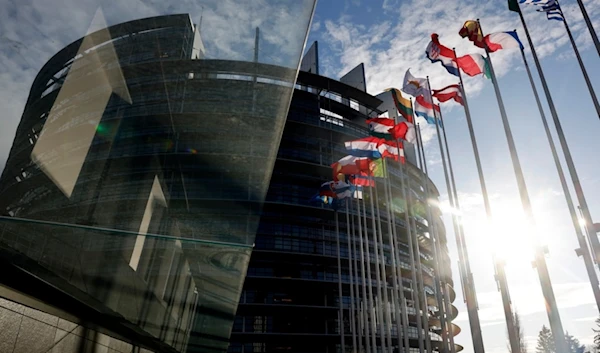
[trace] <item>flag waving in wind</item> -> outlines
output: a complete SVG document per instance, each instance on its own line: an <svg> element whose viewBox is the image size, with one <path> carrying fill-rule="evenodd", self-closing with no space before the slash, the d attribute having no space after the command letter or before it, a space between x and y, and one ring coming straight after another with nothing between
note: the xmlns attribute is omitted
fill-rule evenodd
<svg viewBox="0 0 600 353"><path fill-rule="evenodd" d="M464 23L463 27L459 30L459 35L464 38L466 37L473 42L475 46L482 48L486 48L485 47L484 37L482 31L478 22L473 20L469 20Z"/></svg>
<svg viewBox="0 0 600 353"><path fill-rule="evenodd" d="M345 146L351 155L358 157L365 157L375 159L383 157L380 150L380 145L383 140L375 137L366 137L357 140L345 142Z"/></svg>
<svg viewBox="0 0 600 353"><path fill-rule="evenodd" d="M429 95L429 87L427 83L427 78L417 78L412 75L409 68L405 74L403 86L402 90L406 93L415 97L423 95Z"/></svg>
<svg viewBox="0 0 600 353"><path fill-rule="evenodd" d="M417 143L416 142L416 132L413 124L406 122L400 122L391 129L390 130L391 134L394 139L401 139L413 144Z"/></svg>
<svg viewBox="0 0 600 353"><path fill-rule="evenodd" d="M516 31L498 32L489 34L484 37L478 22L473 20L468 20L459 31L459 35L464 38L466 37L473 42L475 46L486 49L490 52L494 52L501 49L519 48L523 50L523 46L518 37Z"/></svg>
<svg viewBox="0 0 600 353"><path fill-rule="evenodd" d="M390 88L385 91L391 91L392 96L397 109L398 113L402 115L408 122L413 123L413 111L412 104L410 100L403 97L399 89L394 88Z"/></svg>
<svg viewBox="0 0 600 353"><path fill-rule="evenodd" d="M366 121L369 127L370 132L371 136L382 138L388 140L394 140L389 130L395 126L394 120L387 118L373 118Z"/></svg>
<svg viewBox="0 0 600 353"><path fill-rule="evenodd" d="M457 64L467 75L471 76L475 76L480 74L484 74L488 79L491 79L491 73L489 63L485 57L480 54L469 54L457 58Z"/></svg>
<svg viewBox="0 0 600 353"><path fill-rule="evenodd" d="M426 55L429 60L433 63L440 62L448 72L453 75L457 76L459 75L457 63L455 61L456 57L453 50L449 48L444 46L439 43L438 34L434 33L431 36L431 41L426 49Z"/></svg>
<svg viewBox="0 0 600 353"><path fill-rule="evenodd" d="M428 124L435 124L437 120L437 122L440 127L442 127L441 122L437 117L440 113L440 109L439 105L433 104L428 102L424 100L422 95L416 98L415 107L415 114L422 117L426 120Z"/></svg>
<svg viewBox="0 0 600 353"><path fill-rule="evenodd" d="M561 9L559 4L554 0L519 0L520 3L525 4L530 4L539 5L543 8L536 10L540 12L545 12L548 20L553 20L564 21L564 16Z"/></svg>
<svg viewBox="0 0 600 353"><path fill-rule="evenodd" d="M499 32L490 34L485 36L484 40L490 52L494 52L501 49L505 49L518 48L523 49L523 46L518 37L516 31L510 31L506 32Z"/></svg>
<svg viewBox="0 0 600 353"><path fill-rule="evenodd" d="M433 90L433 97L437 98L439 102L445 102L451 99L464 106L463 102L462 93L459 85L455 84L454 85L450 85L446 87L439 90Z"/></svg>

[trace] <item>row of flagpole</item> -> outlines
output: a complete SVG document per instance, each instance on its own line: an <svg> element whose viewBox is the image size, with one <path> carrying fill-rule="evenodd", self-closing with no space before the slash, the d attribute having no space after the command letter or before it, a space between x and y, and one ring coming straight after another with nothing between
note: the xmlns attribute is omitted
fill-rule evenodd
<svg viewBox="0 0 600 353"><path fill-rule="evenodd" d="M488 221L492 225L492 214L478 148L463 82L461 69L471 76L488 73L493 84L523 207L533 230L531 235L536 244L534 265L537 270L557 351L566 352L567 346L545 258L545 251L537 239L531 202L492 62L490 52L512 47L493 42L493 35L483 36L479 20L466 22L460 34L485 50L486 58L473 53L459 58L453 50L450 56L442 51L448 51L432 34L433 51L428 50L428 57L433 61L439 61L460 80L453 97L440 98L451 86L432 94L427 77L427 94L411 92L410 84L422 79L405 80L403 91L416 97L417 111L426 111L430 105L438 138L450 204L456 210L452 215L459 257L459 271L468 313L475 352L485 352L478 313L476 294L460 212L460 208L445 128L443 130L445 153L440 132L443 119L440 109L433 102L434 95L441 103L453 98L462 104L465 111ZM404 348L408 350L408 310L404 296L401 268L395 261L400 261L394 211L391 207L393 196L387 168L383 180L387 205L389 245L392 249L392 268L393 288L391 293L392 305L389 301L383 243L383 231L376 188L375 193L376 213L373 201L373 189L369 189L375 259L376 297L373 290L365 195L356 198L358 228L354 227L354 214L349 224L348 207L346 208L348 245L349 271L357 277L358 267L352 253L358 257L354 236L358 229L362 287L351 277L350 289L351 301L349 312L353 346L364 347L368 353L377 351L377 333L381 338L380 343L384 351L392 348L391 325L394 318L399 338L399 326L403 327ZM554 104L524 18L518 3L541 3L549 19L559 19L563 21L595 106L600 118L600 108L572 35L556 0L509 0L509 8L519 13L542 84L574 187L592 249L591 255L581 230L575 208L524 51L515 31L499 34L513 36L518 43L561 183L580 247L576 253L583 258L597 304L600 309L600 289L593 262L598 263L600 247L591 216ZM431 352L432 346L429 334L429 322L416 223L413 217L409 217L413 196L401 175L401 191L406 205L404 213L411 269L412 297L417 327L419 352ZM440 263L442 254L435 222L431 210L427 204L427 221L433 247L435 271L437 275L435 287L441 325L444 352L455 351L450 316L452 309L449 302L448 285L442 280ZM502 299L512 352L520 351L520 344L515 330L508 283L502 259L494 259L495 276ZM425 199L429 199L427 164L418 126L416 140L418 155L423 169L423 184ZM599 53L600 48L582 3L578 1ZM340 308L342 308L342 286L340 278ZM361 199L363 203L364 223L361 214ZM339 317L343 327L343 314L340 309ZM353 198L345 202L353 208ZM401 156L400 145L397 139L398 156ZM399 114L402 108L396 99ZM393 304L395 316L390 312ZM414 122L402 113L409 122ZM399 164L403 176L402 163ZM365 271L365 262L369 265ZM431 123L425 113L426 120Z"/></svg>
<svg viewBox="0 0 600 353"><path fill-rule="evenodd" d="M580 247L576 253L583 258L598 307L600 307L600 290L592 259L598 260L598 253L600 249L591 216L554 105L522 13L516 0L509 0L509 7L520 15L552 114L562 148L585 222L586 230L592 244L592 257L588 251L565 179L539 98L522 46L521 45L522 56L540 113L573 222ZM483 35L479 21L469 21L471 28L465 23L466 32L463 37L468 35L470 40L482 43L487 55L487 62L497 99L523 206L530 222L534 224L533 213L526 185L499 88L490 55L490 48ZM566 352L567 348L564 333L544 255L544 249L537 245L534 264L537 269L544 297L547 304L548 316L558 352ZM502 261L495 261L496 277L499 288L502 294L511 348L512 352L521 351L513 323L513 316L508 288ZM491 222L491 212L484 178L463 84L460 65L455 64L458 60L455 51L452 59L459 77L462 96L480 180L487 215ZM600 110L596 96L567 23L557 2L553 0L544 1L543 11L548 13L551 9L559 12L579 63L595 107L600 117ZM474 340L475 352L484 352L480 334L478 315L469 315ZM450 202L454 208L459 210L459 206L453 203L452 196L453 192L457 201L455 185L450 188L441 142L439 127L436 127L443 161ZM469 300L467 292L470 288L468 274L462 273L463 285L468 308L476 305L476 300ZM600 49L595 33L590 23L582 3L579 3L599 53ZM463 233L455 227L460 258L467 246L460 239ZM451 74L446 62L437 58L428 57L433 61L441 61ZM522 4L531 0L520 0ZM461 272L465 271L464 267L460 266ZM536 241L536 235L532 234Z"/></svg>

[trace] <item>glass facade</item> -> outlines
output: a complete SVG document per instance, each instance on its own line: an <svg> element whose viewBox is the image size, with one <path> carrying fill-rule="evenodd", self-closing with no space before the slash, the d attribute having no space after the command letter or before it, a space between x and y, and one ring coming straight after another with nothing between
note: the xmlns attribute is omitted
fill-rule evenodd
<svg viewBox="0 0 600 353"><path fill-rule="evenodd" d="M23 72L34 72L27 91L14 89L22 102L19 115L6 118L18 121L9 146L0 145L0 258L6 274L1 280L10 290L0 292L0 296L81 324L82 337L101 331L134 347L157 352L222 352L226 349L290 101L315 2L306 0L292 2L264 1L261 8L250 2L208 0L185 8L185 4L148 4L131 12L137 1L124 1L108 9L84 3L60 11L79 15L70 30L68 22L52 24L63 31L59 35L45 29L48 20L61 20L51 9L35 28L46 38L19 38L38 53L43 47L45 56ZM22 327L2 338L35 337L36 332ZM73 352L103 351L104 347L86 348L83 340ZM22 346L5 352L35 352L37 348ZM276 20L263 15L267 9L282 16ZM17 8L14 17L25 16L26 8ZM58 349L53 336L48 349ZM50 50L39 42L51 39ZM248 17L246 22L236 14L235 9ZM0 315L0 328L8 325ZM9 52L7 61L19 54Z"/></svg>
<svg viewBox="0 0 600 353"><path fill-rule="evenodd" d="M351 333L365 336L364 331L355 330L351 318L362 313L356 308L367 303L355 290L362 291L363 286L376 297L386 290L389 295L388 304L377 302L373 310L390 311L391 317L390 330L392 346L387 346L387 322L377 321L374 325L376 345L370 347L371 351L405 351L403 344L404 329L398 327L391 299L394 291L393 260L402 273L398 283L404 292L409 326L407 331L411 351L419 352L416 300L421 304L421 318L427 318L429 331L421 336L429 335L432 349L442 351L443 344L436 281L447 284L449 299L454 302L453 282L449 270L450 262L440 210L433 207L433 220L437 225L442 257L437 259L445 272L437 273L435 267L433 242L425 213L415 214L416 238L418 244L421 276L412 277L417 270L409 245L400 179L405 179L418 203L427 199L422 181L422 173L413 160L404 166L403 171L393 162L388 167L394 213L393 221L387 211L386 195L380 179L372 197L364 189L362 200L353 200L368 208L359 213L356 206L342 206L336 211L328 205L316 204L311 198L323 182L331 179L331 164L348 154L343 142L368 136L366 118L383 113L382 101L350 86L310 73L319 71L307 66L299 75L275 165L233 329L229 352L342 352L342 339L346 352L366 351L365 342L358 349ZM390 245L388 224L396 229L396 242L393 249ZM384 261L385 281L376 278L379 261ZM429 179L430 198L437 198L437 188ZM420 290L414 278L421 283L426 299L416 297ZM376 198L377 207L372 212L367 201ZM357 230L359 219L363 222L363 233L359 235ZM451 320L458 314L452 305ZM364 253L356 248L364 244ZM373 228L372 221L382 222ZM368 248L369 260L364 260ZM342 329L339 318L344 317Z"/></svg>

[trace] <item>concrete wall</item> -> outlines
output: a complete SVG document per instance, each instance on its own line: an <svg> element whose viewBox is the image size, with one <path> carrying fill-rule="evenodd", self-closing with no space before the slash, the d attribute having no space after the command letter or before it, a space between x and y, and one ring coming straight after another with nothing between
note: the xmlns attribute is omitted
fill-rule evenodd
<svg viewBox="0 0 600 353"><path fill-rule="evenodd" d="M92 330L86 330L82 326L72 322L8 300L0 298L0 353L7 353L144 353L152 353L154 352L131 344Z"/></svg>

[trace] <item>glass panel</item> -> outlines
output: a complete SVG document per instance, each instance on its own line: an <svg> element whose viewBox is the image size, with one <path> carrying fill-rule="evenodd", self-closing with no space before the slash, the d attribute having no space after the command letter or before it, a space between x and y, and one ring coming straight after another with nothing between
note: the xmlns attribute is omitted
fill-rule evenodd
<svg viewBox="0 0 600 353"><path fill-rule="evenodd" d="M182 352L225 351L263 206L316 0L279 1L275 0L247 1L221 0L142 2L136 0L34 1L7 3L0 17L9 45L1 45L0 58L4 66L0 91L3 113L0 119L0 255L32 276L23 281L43 281L84 302L88 306L148 339L151 348ZM59 306L68 311L69 303L48 303Z"/></svg>

